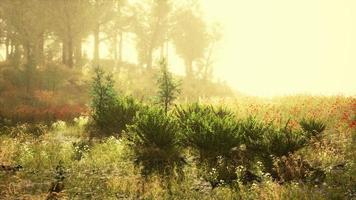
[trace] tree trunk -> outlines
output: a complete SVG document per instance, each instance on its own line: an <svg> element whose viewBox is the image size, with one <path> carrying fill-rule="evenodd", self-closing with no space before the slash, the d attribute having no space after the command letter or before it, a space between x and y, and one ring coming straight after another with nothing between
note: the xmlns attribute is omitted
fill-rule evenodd
<svg viewBox="0 0 356 200"><path fill-rule="evenodd" d="M121 64L123 57L123 33L124 32L120 31L119 36L119 61Z"/></svg>
<svg viewBox="0 0 356 200"><path fill-rule="evenodd" d="M147 56L147 60L146 65L147 65L147 69L150 70L152 69L152 62L153 50L154 49L150 48Z"/></svg>
<svg viewBox="0 0 356 200"><path fill-rule="evenodd" d="M24 49L24 62L27 64L31 63L30 62L29 63L31 55L30 54L30 45L28 43L25 45L23 45Z"/></svg>
<svg viewBox="0 0 356 200"><path fill-rule="evenodd" d="M166 43L163 42L160 47L160 57L161 61L165 56L164 55L164 44Z"/></svg>
<svg viewBox="0 0 356 200"><path fill-rule="evenodd" d="M75 53L74 51L75 62L77 66L81 66L82 60L82 43L81 39L77 39L76 41L75 39Z"/></svg>
<svg viewBox="0 0 356 200"><path fill-rule="evenodd" d="M193 78L193 61L191 60L186 60L185 65L186 63L186 77L190 79L191 78Z"/></svg>
<svg viewBox="0 0 356 200"><path fill-rule="evenodd" d="M20 46L19 44L15 44L12 46L12 50L13 52L11 53L12 61L15 67L16 65L16 67L20 66L21 62L21 57Z"/></svg>
<svg viewBox="0 0 356 200"><path fill-rule="evenodd" d="M16 50L16 46L13 42L12 40L10 45L11 49L10 54L13 56L15 54Z"/></svg>
<svg viewBox="0 0 356 200"><path fill-rule="evenodd" d="M94 32L94 53L93 58L94 64L98 64L100 58L100 54L99 49L100 41L98 40L100 40L99 36L100 32L100 26L98 23L95 27Z"/></svg>
<svg viewBox="0 0 356 200"><path fill-rule="evenodd" d="M65 66L66 65L68 64L67 60L68 62L68 45L67 40L63 40L62 45L62 62Z"/></svg>
<svg viewBox="0 0 356 200"><path fill-rule="evenodd" d="M36 48L36 54L35 56L36 62L42 65L44 64L44 41L45 43L44 33L41 33L41 34L38 41Z"/></svg>
<svg viewBox="0 0 356 200"><path fill-rule="evenodd" d="M74 67L73 66L73 38L70 36L68 39L68 63L67 63L70 68Z"/></svg>
<svg viewBox="0 0 356 200"><path fill-rule="evenodd" d="M117 67L118 59L118 37L116 32L113 37L113 41L112 46L114 55L114 59L115 67Z"/></svg>
<svg viewBox="0 0 356 200"><path fill-rule="evenodd" d="M25 53L26 62L25 67L26 87L26 92L29 93L32 91L33 79L33 71L35 70L36 62L35 64L34 51L34 46L32 45L28 42L24 47Z"/></svg>
<svg viewBox="0 0 356 200"><path fill-rule="evenodd" d="M169 42L167 39L166 44L166 55L165 58L168 66L169 49Z"/></svg>
<svg viewBox="0 0 356 200"><path fill-rule="evenodd" d="M10 40L7 36L6 39L5 44L6 50L5 59L8 60L9 60L10 54Z"/></svg>

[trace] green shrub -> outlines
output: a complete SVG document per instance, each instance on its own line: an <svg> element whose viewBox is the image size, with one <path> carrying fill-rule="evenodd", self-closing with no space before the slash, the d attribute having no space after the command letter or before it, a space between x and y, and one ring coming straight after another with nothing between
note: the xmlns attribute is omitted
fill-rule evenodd
<svg viewBox="0 0 356 200"><path fill-rule="evenodd" d="M211 106L208 106L193 104L186 107L178 107L176 110L176 115L180 122L183 134L185 144L191 147L199 152L199 158L202 160L216 160L218 156L230 157L232 148L239 147L242 143L239 133L240 128L232 112L229 111L222 108L215 108Z"/></svg>
<svg viewBox="0 0 356 200"><path fill-rule="evenodd" d="M267 132L266 137L267 147L266 151L272 155L279 157L288 155L289 154L293 153L304 147L308 145L311 138L310 136L311 132L302 131L294 130L293 129L288 127L288 121L286 125L286 126L282 128L274 128L270 130L272 131Z"/></svg>
<svg viewBox="0 0 356 200"><path fill-rule="evenodd" d="M306 146L307 142L307 140L304 135L300 132L291 130L292 129L285 128L281 128L283 129L278 129L275 131L271 132L267 134L267 145L268 150L267 152L271 155L279 157L287 155L296 151L300 149L305 146Z"/></svg>
<svg viewBox="0 0 356 200"><path fill-rule="evenodd" d="M193 104L186 107L179 107L175 110L183 131L184 141L186 145L193 148L198 154L199 161L198 165L202 169L204 178L214 186L222 181L226 183L233 183L235 179L239 178L244 183L254 180L261 180L252 172L254 172L258 162L262 162L264 170L272 175L277 176L276 170L274 164L276 159L289 155L308 145L310 138L306 132L295 130L289 127L289 120L284 127L275 127L270 124L264 123L251 116L241 120L236 120L233 113L223 108L215 108L211 106ZM239 166L244 168L244 176L236 177L236 170ZM286 165L280 165L278 170L285 170L281 167L289 167Z"/></svg>
<svg viewBox="0 0 356 200"><path fill-rule="evenodd" d="M114 89L114 81L111 75L105 75L105 72L99 68L95 68L95 77L93 78L92 89L91 93L92 97L91 105L92 111L92 117L94 121L96 127L101 130L110 132L115 130L110 125L114 120L114 115L112 111L114 106L116 105L117 97L118 95Z"/></svg>
<svg viewBox="0 0 356 200"><path fill-rule="evenodd" d="M93 81L92 92L92 114L94 129L98 130L100 134L109 135L115 133L119 134L126 129L126 125L130 125L132 123L133 119L140 107L140 104L130 97L119 97L114 88L114 81L110 75L106 76L104 72L98 68L95 72L96 74Z"/></svg>
<svg viewBox="0 0 356 200"><path fill-rule="evenodd" d="M307 133L307 136L310 137L315 137L319 135L326 129L326 125L322 122L314 119L302 119L299 123L305 133Z"/></svg>
<svg viewBox="0 0 356 200"><path fill-rule="evenodd" d="M241 136L242 142L246 147L246 151L245 152L247 157L248 157L252 160L256 158L257 157L261 157L260 155L264 154L266 150L264 145L266 142L266 136L273 128L270 124L266 124L257 120L255 117L250 116L245 119L239 121L240 131L243 136L242 138Z"/></svg>
<svg viewBox="0 0 356 200"><path fill-rule="evenodd" d="M170 115L166 115L164 111L158 108L152 107L138 113L137 117L135 118L135 122L129 129L129 139L132 143L133 148L137 163L143 166L142 172L145 176L153 173L157 173L164 176L171 176L175 169L182 169L182 165L184 164L184 160L182 156L180 141L180 136L178 124L176 119Z"/></svg>
<svg viewBox="0 0 356 200"><path fill-rule="evenodd" d="M288 128L289 120L284 127L270 127L268 131L265 132L263 140L261 140L260 145L260 152L259 157L263 163L265 168L266 172L270 173L274 178L280 181L291 181L305 179L308 175L308 173L314 173L313 169L309 165L306 161L300 159L296 160L291 159L294 153L308 145L311 138L308 132L296 130L289 127Z"/></svg>
<svg viewBox="0 0 356 200"><path fill-rule="evenodd" d="M241 147L243 145L244 137L241 131L240 125L235 118L233 113L223 108L213 108L215 107L196 104L192 104L185 107L181 106L176 109L176 115L179 119L183 134L183 138L184 144L192 148L198 154L198 166L200 170L200 174L214 187L223 184L231 184L237 177L235 171L237 166L244 163Z"/></svg>

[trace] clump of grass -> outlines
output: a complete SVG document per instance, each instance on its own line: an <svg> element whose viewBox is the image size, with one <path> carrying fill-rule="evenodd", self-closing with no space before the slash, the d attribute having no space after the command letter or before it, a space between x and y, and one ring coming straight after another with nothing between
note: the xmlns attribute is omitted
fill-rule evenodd
<svg viewBox="0 0 356 200"><path fill-rule="evenodd" d="M274 128L270 130L272 131L267 132L266 136L266 152L267 152L271 155L278 157L285 156L298 150L302 148L307 145L308 139L304 136L302 132L295 130L292 129L288 127L288 121L285 126L281 128Z"/></svg>
<svg viewBox="0 0 356 200"><path fill-rule="evenodd" d="M180 122L182 130L184 143L188 146L198 151L201 160L216 160L218 156L228 156L234 147L239 147L242 141L239 136L239 127L232 112L229 111L222 108L215 109L214 107L195 104L185 107L181 107L177 109L176 114Z"/></svg>
<svg viewBox="0 0 356 200"><path fill-rule="evenodd" d="M90 142L87 140L81 140L77 142L74 142L73 145L74 151L73 155L73 159L75 160L79 160L78 161L82 159L84 157L85 153L87 153L89 150L90 146Z"/></svg>
<svg viewBox="0 0 356 200"><path fill-rule="evenodd" d="M222 107L218 108L196 104L193 104L186 107L177 107L176 115L180 121L183 134L183 140L186 146L187 146L194 150L198 159L198 166L203 177L214 187L219 185L232 184L237 178L236 171L236 167L240 165L249 166L249 161L246 156L246 146L251 146L246 142L250 142L255 137L251 133L250 138L246 137L249 133L244 132L244 128L236 119L235 115L230 111Z"/></svg>
<svg viewBox="0 0 356 200"><path fill-rule="evenodd" d="M182 156L182 151L180 143L180 132L177 121L174 117L169 114L165 114L165 111L159 108L152 107L154 108L148 108L144 111L140 112L135 119L135 123L129 128L129 138L132 143L132 147L136 158L136 162L142 165L143 169L142 171L144 175L149 175L153 173L157 173L165 176L170 177L175 169L180 169L184 163L184 160Z"/></svg>
<svg viewBox="0 0 356 200"><path fill-rule="evenodd" d="M5 126L0 129L2 129L1 133L16 138L26 138L30 137L37 138L43 135L47 132L48 132L48 126L43 124L34 124L24 123L22 124L18 124L11 126Z"/></svg>
<svg viewBox="0 0 356 200"><path fill-rule="evenodd" d="M307 133L307 136L310 137L316 137L320 135L321 133L325 131L326 127L326 125L321 121L314 119L302 119L299 123L305 133Z"/></svg>

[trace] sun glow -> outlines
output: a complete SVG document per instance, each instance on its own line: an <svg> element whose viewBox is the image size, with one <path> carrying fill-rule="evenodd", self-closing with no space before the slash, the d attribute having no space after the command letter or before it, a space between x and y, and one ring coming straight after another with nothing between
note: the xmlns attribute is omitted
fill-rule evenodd
<svg viewBox="0 0 356 200"><path fill-rule="evenodd" d="M356 95L356 0L301 0L297 1L285 0L252 0L248 1L240 0L233 1L223 0L221 1L202 1L206 17L213 21L219 21L224 27L224 37L217 51L215 68L216 76L225 80L237 90L252 95L267 96L302 93L329 95L334 94Z"/></svg>
<svg viewBox="0 0 356 200"><path fill-rule="evenodd" d="M218 46L214 50L214 76L216 80L223 80L236 90L244 94L260 96L269 96L297 94L297 93L321 95L356 95L356 0L301 0L297 1L287 0L233 0L207 1L203 0L201 4L204 17L211 23L217 22L221 24L223 36ZM137 53L135 49L135 39L133 34L125 33L123 60L133 63L137 63ZM184 74L184 63L176 54L172 43L169 49L169 64L174 73ZM112 55L108 41L100 42L100 57L104 59L112 59ZM85 40L83 48L87 57L93 58L93 35ZM0 60L5 60L5 47L0 45Z"/></svg>
<svg viewBox="0 0 356 200"><path fill-rule="evenodd" d="M248 1L238 0L234 1L224 0L220 1L201 1L204 16L210 23L217 22L223 26L223 37L214 53L215 61L214 65L215 79L224 80L236 90L245 94L260 96L290 95L299 93L321 95L356 95L356 11L356 1L352 0L302 0L298 1L284 0L254 0ZM170 49L170 64L174 72L180 74L184 74L184 63L175 55L174 48ZM124 58L128 61L134 62L138 59L135 51L134 40L129 40L125 46ZM101 51L104 58L110 54L107 47L103 42ZM87 46L93 45L88 41Z"/></svg>

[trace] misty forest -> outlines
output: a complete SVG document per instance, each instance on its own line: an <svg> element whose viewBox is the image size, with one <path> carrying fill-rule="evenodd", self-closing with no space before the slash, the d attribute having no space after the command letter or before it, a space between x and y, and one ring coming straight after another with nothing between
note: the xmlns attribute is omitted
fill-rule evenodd
<svg viewBox="0 0 356 200"><path fill-rule="evenodd" d="M356 96L338 95L309 95L299 94L269 98L248 95L241 92L216 75L217 50L225 47L220 44L224 36L224 27L220 23L206 20L200 0L0 0L0 199L35 199L212 199L286 199L356 199Z"/></svg>

